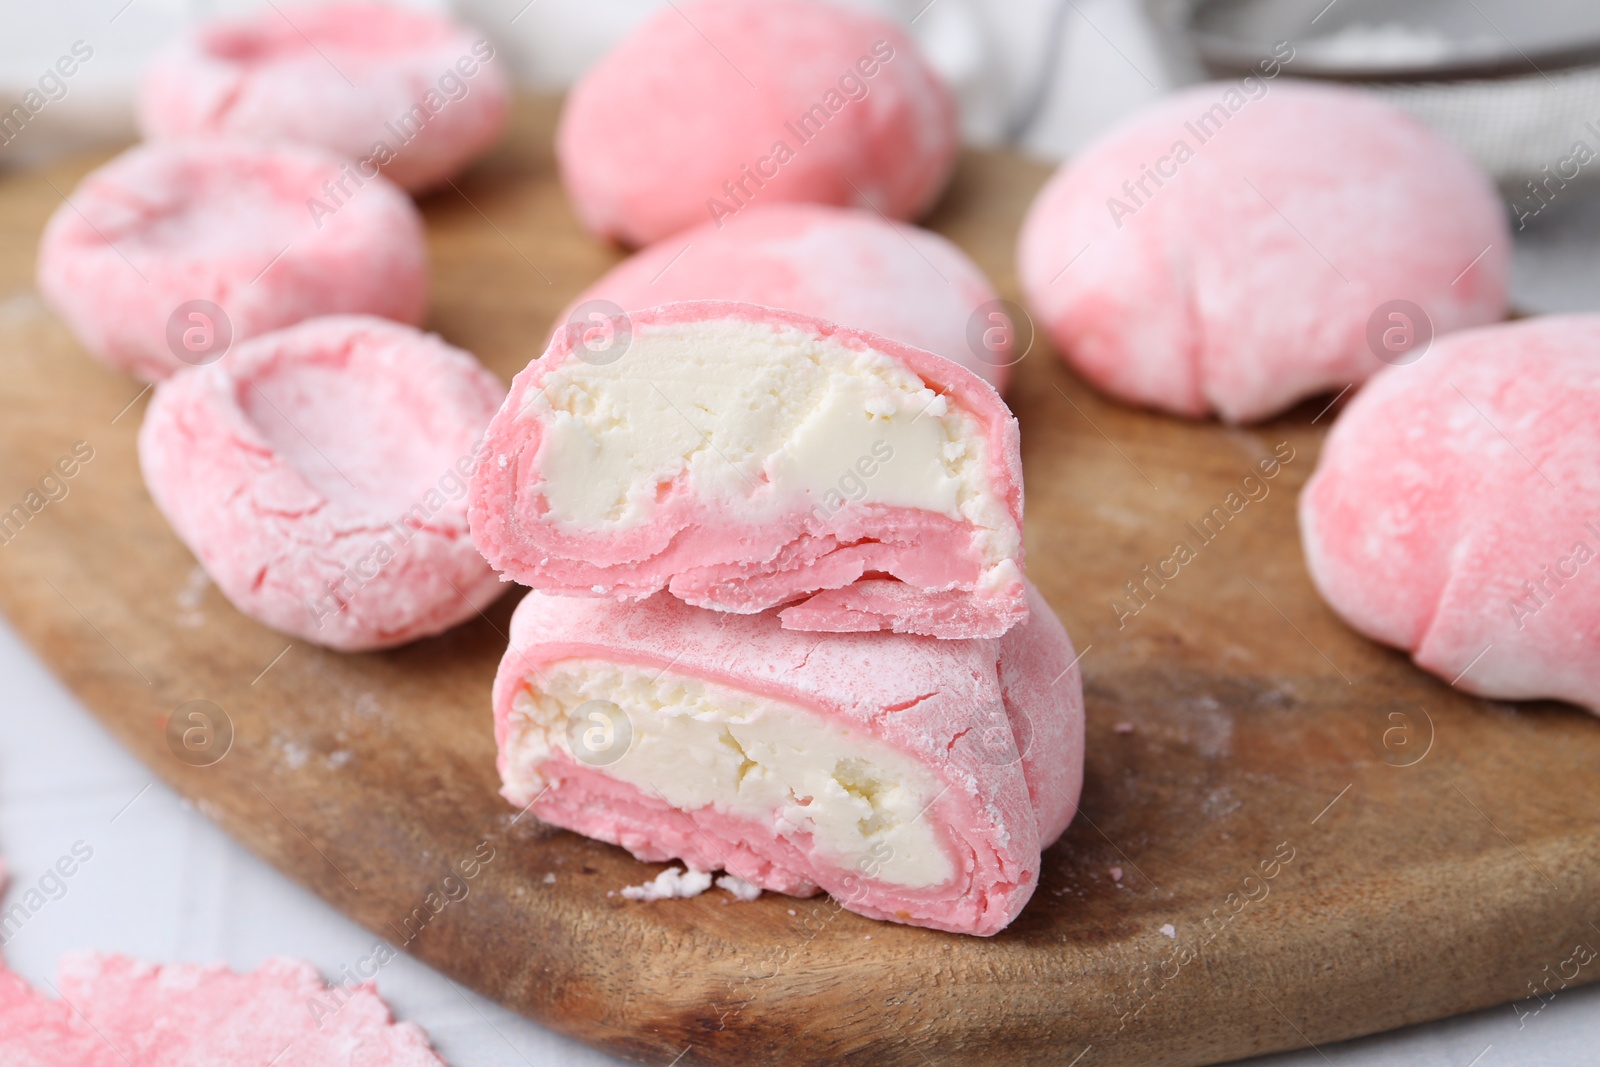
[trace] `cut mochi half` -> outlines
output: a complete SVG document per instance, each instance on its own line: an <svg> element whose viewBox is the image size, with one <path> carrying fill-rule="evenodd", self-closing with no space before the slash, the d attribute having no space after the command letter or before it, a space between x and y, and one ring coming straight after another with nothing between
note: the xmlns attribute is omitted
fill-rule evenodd
<svg viewBox="0 0 1600 1067"><path fill-rule="evenodd" d="M1037 886L1041 850L1055 841L1073 816L1082 783L1084 714L1080 680L1070 639L1042 597L1029 585L1030 617L1002 638L952 642L895 634L805 634L783 629L774 612L745 616L703 612L661 594L638 603L529 593L514 614L509 648L496 678L494 704L503 796L546 822L622 846L645 861L682 860L691 871L721 871L761 889L800 896L826 890L845 908L870 917L977 935L996 934L1019 913Z"/></svg>
<svg viewBox="0 0 1600 1067"><path fill-rule="evenodd" d="M777 310L727 302L689 302L588 321L559 332L544 355L522 372L489 428L472 482L469 514L474 540L502 576L552 594L640 599L663 589L695 606L747 615L781 605L784 627L837 632L885 630L959 639L1000 636L1028 615L1022 572L1022 484L1017 422L990 385L946 359L881 337Z"/></svg>

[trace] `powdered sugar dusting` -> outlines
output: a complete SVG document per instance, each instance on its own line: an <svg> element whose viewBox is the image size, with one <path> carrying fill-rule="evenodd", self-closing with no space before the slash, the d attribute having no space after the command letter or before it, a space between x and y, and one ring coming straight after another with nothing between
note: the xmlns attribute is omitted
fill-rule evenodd
<svg viewBox="0 0 1600 1067"><path fill-rule="evenodd" d="M203 567L196 565L190 571L183 586L174 597L180 610L177 620L178 624L187 628L197 628L205 624L206 618L200 607L206 590L211 584L210 579Z"/></svg>

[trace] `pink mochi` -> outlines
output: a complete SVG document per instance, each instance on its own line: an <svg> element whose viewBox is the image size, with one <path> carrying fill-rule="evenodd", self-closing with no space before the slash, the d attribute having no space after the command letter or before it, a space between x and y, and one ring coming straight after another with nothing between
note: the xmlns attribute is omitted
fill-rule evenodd
<svg viewBox="0 0 1600 1067"><path fill-rule="evenodd" d="M1362 382L1385 365L1369 340L1369 322L1389 322L1382 305L1402 299L1421 307L1436 334L1498 320L1505 314L1511 242L1505 212L1490 182L1460 150L1407 115L1358 90L1255 79L1200 85L1160 101L1124 121L1060 169L1032 203L1019 238L1018 271L1030 308L1073 368L1106 392L1131 403L1198 418L1212 412L1233 423L1264 419L1316 393Z"/></svg>
<svg viewBox="0 0 1600 1067"><path fill-rule="evenodd" d="M1000 329L979 309L999 299L981 270L954 244L931 231L889 223L873 212L814 204L755 204L725 225L709 222L650 246L620 264L579 295L557 321L565 324L590 301L606 300L629 312L683 300L728 300L779 308L882 335L954 360L1003 392L1014 360L1023 356L1012 347L1014 327L1004 318Z"/></svg>
<svg viewBox="0 0 1600 1067"><path fill-rule="evenodd" d="M138 108L140 128L149 140L224 137L315 145L362 164L361 176L369 178L378 172L407 190L420 191L442 184L499 139L508 117L510 90L491 43L478 32L433 13L379 3L333 3L322 5L270 5L247 15L206 21L178 38L151 62L140 85ZM342 194L320 194L333 207Z"/></svg>
<svg viewBox="0 0 1600 1067"><path fill-rule="evenodd" d="M19 976L0 968L0 1062L9 1067L238 1067L249 1064L280 1064L295 1067L443 1067L422 1030L412 1023L396 1023L370 983L349 989L327 987L308 963L272 958L251 974L239 975L219 965L154 965L115 955L77 954L62 959L57 999L32 990Z"/></svg>
<svg viewBox="0 0 1600 1067"><path fill-rule="evenodd" d="M215 364L170 378L157 387L138 438L141 468L151 497L218 587L240 611L286 634L345 652L389 647L441 632L475 615L503 590L469 538L465 487L483 433L505 393L501 383L466 353L432 336L385 320L353 316L317 319L251 340Z"/></svg>
<svg viewBox="0 0 1600 1067"><path fill-rule="evenodd" d="M582 77L568 96L557 137L557 152L565 185L581 220L593 233L631 245L647 244L705 221L728 222L750 204L792 201L869 206L893 218L916 218L928 209L946 184L959 147L956 108L947 88L898 26L879 17L809 0L692 0L663 9L645 21Z"/></svg>
<svg viewBox="0 0 1600 1067"><path fill-rule="evenodd" d="M1358 631L1411 653L1419 666L1472 693L1499 699L1564 699L1600 713L1600 315L1576 315L1534 319L1463 332L1444 339L1418 363L1383 371L1358 393L1334 425L1299 503L1302 535L1310 573L1327 602Z"/></svg>
<svg viewBox="0 0 1600 1067"><path fill-rule="evenodd" d="M639 599L664 589L695 606L747 614L781 606L783 626L836 632L889 630L958 639L999 636L1027 616L1022 574L1022 482L1018 423L989 384L949 360L881 337L779 310L725 302L686 302L567 328L519 375L491 425L471 484L472 535L485 558L505 577L551 594ZM959 510L927 506L921 495L950 481L940 460L891 444L896 432L931 434L936 449L957 449L967 482ZM803 415L805 378L782 359L815 371L814 380L859 404L844 423ZM631 521L564 510L564 500L613 491L609 464L637 461L639 473L616 482L617 505ZM858 362L912 383L918 394L891 394L826 360ZM767 441L784 422L797 422L811 449L834 449L821 467L792 458L796 440ZM688 451L655 453L661 439ZM863 406L883 414L881 432ZM675 360L705 361L684 370Z"/></svg>
<svg viewBox="0 0 1600 1067"><path fill-rule="evenodd" d="M146 381L158 381L183 368L220 359L231 343L308 318L335 313L371 314L413 324L422 322L427 303L428 265L421 217L407 196L382 177L367 180L336 213L319 219L308 210L308 199L321 196L324 183L341 179L347 164L317 148L206 140L136 146L87 176L52 216L41 239L37 268L39 291L86 348L107 363Z"/></svg>
<svg viewBox="0 0 1600 1067"><path fill-rule="evenodd" d="M860 915L959 933L993 935L1017 916L1037 886L1041 850L1055 842L1074 816L1083 778L1084 716L1081 679L1071 641L1049 606L1030 584L1030 619L999 639L948 642L906 635L802 634L786 630L773 612L740 617L701 611L660 595L635 604L529 593L513 615L511 640L493 689L499 763L506 799L543 820L623 847L644 861L682 860L693 870L723 870L765 889L801 897L823 890ZM656 679L693 679L801 707L806 718L856 737L853 754L879 743L922 766L937 788L931 800L916 802L953 871L945 882L912 888L887 882L887 865L859 860L887 858L882 841L861 855L831 855L822 846L805 797L755 818L714 803L691 811L673 806L659 789L625 781L614 773L627 758L597 766L559 745L536 767L517 762L515 701L545 674L571 660L628 666ZM629 726L630 746L649 735L653 724L640 717Z"/></svg>

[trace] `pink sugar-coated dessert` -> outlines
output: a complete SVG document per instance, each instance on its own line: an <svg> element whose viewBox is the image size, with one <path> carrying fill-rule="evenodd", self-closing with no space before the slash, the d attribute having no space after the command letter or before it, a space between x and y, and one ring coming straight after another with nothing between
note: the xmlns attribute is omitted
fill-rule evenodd
<svg viewBox="0 0 1600 1067"><path fill-rule="evenodd" d="M62 958L56 998L33 990L17 975L0 968L0 1062L9 1067L232 1067L270 1063L303 1067L443 1067L422 1030L413 1023L396 1023L371 984L327 987L310 964L283 959L270 959L254 972L241 976L219 965L154 965L115 955L75 954Z"/></svg>
<svg viewBox="0 0 1600 1067"><path fill-rule="evenodd" d="M890 340L783 311L726 302L688 302L568 327L520 374L490 427L472 480L470 518L477 547L503 576L548 593L638 599L663 589L696 606L748 614L783 605L782 624L795 629L830 631L894 630L950 638L997 637L1027 616L1022 575L1022 483L1017 422L991 387L952 361Z"/></svg>
<svg viewBox="0 0 1600 1067"><path fill-rule="evenodd" d="M954 244L931 231L887 222L872 211L815 204L756 204L722 227L711 222L663 240L631 256L584 291L556 321L566 323L590 301L604 300L630 311L681 301L728 300L779 308L878 334L943 356L966 367L1003 392L1011 373L1011 363L1025 353L1014 351L1011 324L1003 318L999 327L979 310L998 298L982 271Z"/></svg>
<svg viewBox="0 0 1600 1067"><path fill-rule="evenodd" d="M287 634L343 651L384 648L443 631L476 614L503 590L471 542L466 517L466 485L483 431L506 393L502 384L467 353L409 327L366 316L320 318L253 339L216 364L177 375L157 387L139 436L139 456L147 487L156 504L223 593L241 612Z"/></svg>
<svg viewBox="0 0 1600 1067"><path fill-rule="evenodd" d="M1385 370L1356 395L1331 430L1300 503L1301 530L1310 573L1327 602L1359 632L1410 652L1419 666L1474 694L1499 699L1557 698L1600 712L1600 315L1577 315L1534 319L1462 332L1439 341L1418 363Z"/></svg>
<svg viewBox="0 0 1600 1067"><path fill-rule="evenodd" d="M1017 270L1031 310L1073 368L1103 390L1127 402L1197 418L1213 412L1229 422L1259 421L1309 396L1362 382L1384 366L1369 338L1369 322L1388 319L1382 305L1402 299L1421 307L1437 333L1496 321L1505 315L1511 243L1505 212L1490 182L1460 150L1412 118L1359 90L1251 78L1194 87L1152 105L1117 126L1057 171L1030 208L1019 238Z"/></svg>
<svg viewBox="0 0 1600 1067"><path fill-rule="evenodd" d="M998 639L948 641L894 634L800 634L783 628L773 612L741 617L704 612L660 594L636 604L529 593L518 607L493 693L503 796L547 822L622 846L644 861L683 860L692 870L722 870L767 890L800 896L826 890L845 908L870 917L968 934L994 935L1018 915L1037 885L1042 851L1057 839L1075 814L1083 776L1084 716L1081 681L1070 639L1045 600L1029 585L1030 619Z"/></svg>
<svg viewBox="0 0 1600 1067"><path fill-rule="evenodd" d="M567 98L557 136L557 153L565 186L583 224L598 235L638 246L705 222L730 222L750 204L795 201L872 207L893 218L916 218L930 207L949 178L959 145L956 110L950 92L899 26L874 15L807 0L696 0L672 5L647 19L580 79Z"/></svg>
<svg viewBox="0 0 1600 1067"><path fill-rule="evenodd" d="M91 173L53 214L41 239L37 269L38 290L87 349L104 361L145 381L158 381L183 368L220 359L231 343L312 317L338 313L371 314L413 324L422 322L427 302L428 264L421 217L406 195L383 178L371 179L334 215L314 220L306 205L328 182L340 180L350 165L318 148L210 141L138 145ZM194 301L209 301L215 308L194 308Z"/></svg>
<svg viewBox="0 0 1600 1067"><path fill-rule="evenodd" d="M377 3L333 3L322 5L272 4L250 14L207 21L186 32L156 56L144 73L138 96L139 124L150 140L223 137L317 145L358 163L363 179L380 173L407 190L418 191L441 185L500 138L509 112L510 88L491 43L478 32L434 13ZM353 192L316 193L332 208Z"/></svg>

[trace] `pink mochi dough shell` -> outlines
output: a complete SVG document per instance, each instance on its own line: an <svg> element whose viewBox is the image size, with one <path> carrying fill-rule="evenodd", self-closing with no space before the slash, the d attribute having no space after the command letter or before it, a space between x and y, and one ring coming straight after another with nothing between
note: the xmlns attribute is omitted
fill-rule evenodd
<svg viewBox="0 0 1600 1067"><path fill-rule="evenodd" d="M716 615L659 595L635 604L528 593L513 615L511 640L494 685L494 708L504 796L544 821L624 847L642 861L681 859L694 870L724 870L764 889L799 896L828 891L846 908L865 916L960 933L992 936L1015 919L1037 887L1041 850L1056 842L1076 812L1083 779L1084 713L1081 679L1070 638L1042 596L1029 584L1030 618L998 639L951 641L894 634L804 634L784 629L773 612L747 616ZM671 807L657 791L647 792L557 750L540 768L550 787L535 795L522 788L507 753L514 699L539 668L572 658L594 659L693 678L802 706L822 719L863 732L922 763L943 787L925 813L955 862L957 874L950 884L913 890L884 883L859 866L820 854L805 831L781 834L775 824L719 813L714 806L687 812Z"/></svg>
<svg viewBox="0 0 1600 1067"><path fill-rule="evenodd" d="M792 201L871 206L893 218L916 218L928 209L946 184L959 147L956 108L948 89L897 25L873 15L808 0L695 0L663 9L645 21L582 77L567 98L557 136L557 153L565 186L584 225L596 234L637 247L706 221L726 219L751 203Z"/></svg>
<svg viewBox="0 0 1600 1067"><path fill-rule="evenodd" d="M341 174L342 161L318 148L209 140L140 145L130 149L88 175L49 219L38 250L37 281L41 294L91 354L145 381L158 381L175 372L217 358L229 331L232 343L309 318L336 313L371 314L411 324L421 323L427 304L428 262L421 217L407 196L382 177L368 180L335 215L314 220L306 202ZM174 320L182 332L200 323L181 313L182 306L201 299L220 307L226 323L209 322L208 347L189 349L172 339Z"/></svg>
<svg viewBox="0 0 1600 1067"><path fill-rule="evenodd" d="M999 298L979 267L949 240L927 230L891 224L869 210L794 203L752 206L724 224L709 222L645 248L611 270L577 297L556 321L566 324L585 303L604 299L629 312L680 301L727 300L778 308L878 334L952 359L1003 392L1009 380L1014 353L1012 329L993 334L994 323L979 310Z"/></svg>
<svg viewBox="0 0 1600 1067"><path fill-rule="evenodd" d="M389 647L441 632L477 614L504 590L469 538L465 488L482 434L504 395L504 386L467 353L414 329L375 318L349 316L319 319L250 340L216 364L177 375L157 387L139 435L140 464L152 499L219 588L240 611L284 633L345 652Z"/></svg>
<svg viewBox="0 0 1600 1067"><path fill-rule="evenodd" d="M1316 586L1338 614L1366 636L1410 652L1418 665L1469 692L1498 699L1557 698L1600 712L1600 315L1576 315L1533 319L1461 332L1439 341L1419 362L1379 373L1355 396L1332 429L1300 501L1300 524L1307 562Z"/></svg>
<svg viewBox="0 0 1600 1067"><path fill-rule="evenodd" d="M227 1067L274 1062L297 1067L443 1067L422 1030L412 1023L396 1023L371 984L330 990L308 963L270 958L251 974L237 974L219 965L155 965L116 955L70 954L61 961L57 999L33 990L18 976L0 967L0 1061L10 1067Z"/></svg>
<svg viewBox="0 0 1600 1067"><path fill-rule="evenodd" d="M141 81L137 103L140 129L153 141L221 137L314 145L355 161L372 161L361 173L369 177L374 169L407 190L420 191L442 184L498 140L509 115L510 87L491 44L476 31L435 14L387 4L335 3L323 5L270 5L248 15L207 21L180 36L153 59ZM322 193L320 198L337 206L339 195Z"/></svg>
<svg viewBox="0 0 1600 1067"><path fill-rule="evenodd" d="M1025 218L1018 245L1018 272L1030 308L1070 365L1099 388L1130 403L1197 418L1214 412L1231 423L1264 419L1320 392L1362 382L1385 366L1368 342L1369 323L1389 301L1406 300L1424 309L1435 334L1495 321L1505 316L1511 242L1505 213L1488 178L1456 147L1402 112L1358 90L1249 79L1194 87L1166 98L1122 122L1062 167L1038 195Z"/></svg>
<svg viewBox="0 0 1600 1067"><path fill-rule="evenodd" d="M783 625L798 630L842 632L890 630L957 639L999 636L1026 617L1021 541L1009 562L1011 577L981 589L985 574L971 524L930 512L870 503L843 508L824 519L802 507L780 521L754 519L675 487L665 493L649 521L620 533L570 528L548 518L542 464L543 423L529 409L550 375L574 358L582 331L575 327L558 332L547 351L516 376L505 403L490 426L472 480L469 511L474 541L503 578L555 594L639 599L664 589L699 607L750 614L784 604ZM954 362L898 342L777 309L717 301L670 304L625 316L634 346L647 333L726 318L839 343L849 350L879 352L898 362L977 420L989 453L986 475L1017 531L1022 527L1023 495L1018 423L991 386Z"/></svg>

